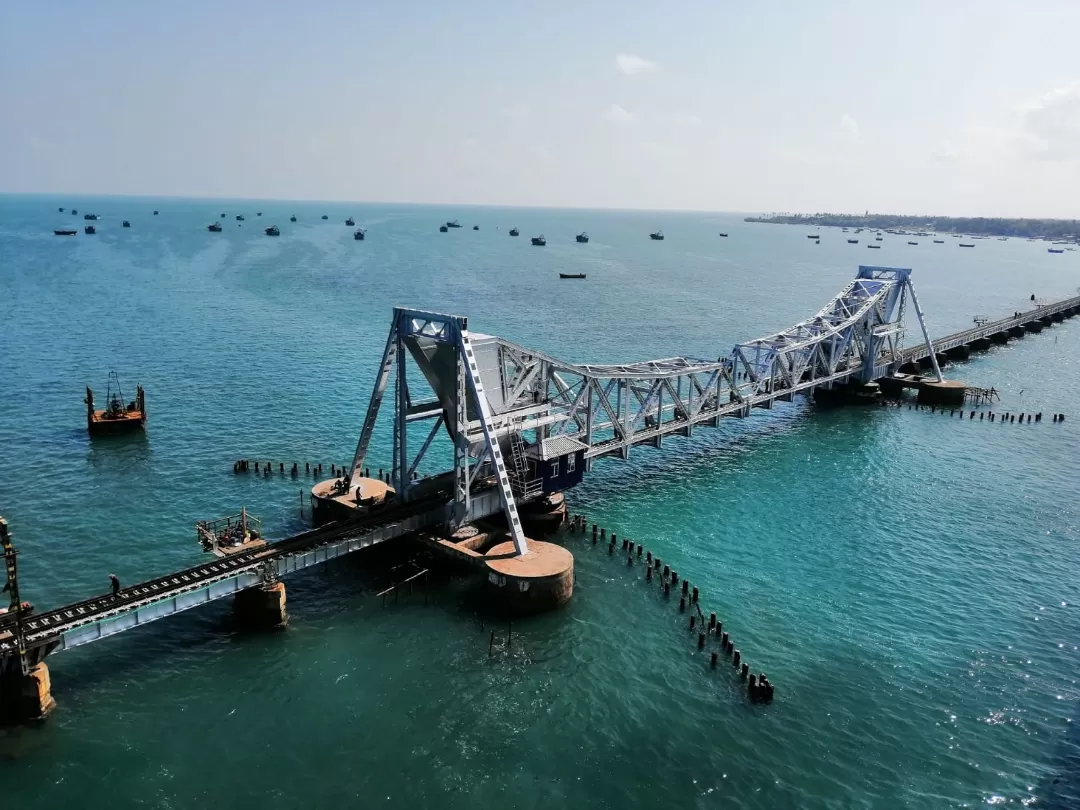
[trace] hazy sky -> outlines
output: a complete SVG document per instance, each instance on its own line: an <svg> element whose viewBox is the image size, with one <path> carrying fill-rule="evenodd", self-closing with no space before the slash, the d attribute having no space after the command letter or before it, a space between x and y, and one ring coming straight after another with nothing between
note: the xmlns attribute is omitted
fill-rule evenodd
<svg viewBox="0 0 1080 810"><path fill-rule="evenodd" d="M1080 6L1079 0L945 0L638 3L634 0L521 2L480 0L304 2L0 0L0 191L111 193L747 211L871 211L1020 216L1080 216Z"/></svg>

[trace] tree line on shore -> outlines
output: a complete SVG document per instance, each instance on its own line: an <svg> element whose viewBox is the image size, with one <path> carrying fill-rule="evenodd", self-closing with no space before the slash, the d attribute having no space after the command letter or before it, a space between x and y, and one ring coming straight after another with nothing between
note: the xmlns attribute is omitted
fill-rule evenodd
<svg viewBox="0 0 1080 810"><path fill-rule="evenodd" d="M1076 220L1055 219L958 217L914 215L868 214L861 215L817 213L745 217L746 222L816 226L857 227L880 230L896 229L1049 239L1075 239L1080 232L1080 227Z"/></svg>

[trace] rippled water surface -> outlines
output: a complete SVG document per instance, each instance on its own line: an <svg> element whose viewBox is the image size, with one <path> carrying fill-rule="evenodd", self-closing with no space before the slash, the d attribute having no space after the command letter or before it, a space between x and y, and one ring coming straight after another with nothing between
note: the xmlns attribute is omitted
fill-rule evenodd
<svg viewBox="0 0 1080 810"><path fill-rule="evenodd" d="M814 410L799 402L599 464L571 497L571 508L646 545L698 585L748 660L778 686L772 706L750 706L728 666L713 672L684 629L685 618L619 559L570 537L577 562L575 598L560 612L513 624L513 644L488 657L488 628L469 581L441 577L428 607L418 598L381 608L379 559L357 555L288 580L290 626L284 634L236 635L224 602L50 659L57 710L45 725L0 735L0 774L9 803L36 807L549 807L941 808L1020 803L1060 808L1080 807L1078 712L1080 518L1077 511L1080 323L1073 320L992 351L948 373L1003 392L1002 410L1068 413L1065 424L991 425L901 409ZM0 197L0 375L5 389L0 428L0 508L17 538L23 594L43 608L105 590L110 571L127 584L202 560L191 525L246 505L275 537L300 529L299 482L232 476L231 461L243 456L340 464L352 455L394 304L466 314L471 327L572 359L614 363L684 354L713 356L814 313L866 262L910 267L933 334L964 328L975 314L1005 315L1029 299L1072 296L1080 282L1080 253L1048 255L1043 244L984 240L973 251L890 236L874 254L829 231L817 246L798 228L745 224L735 216L190 200ZM102 389L111 368L146 387L150 417L146 436L91 444L84 433L83 385ZM100 213L96 236L54 237L51 229L76 222L59 205ZM389 458L388 431L380 432L370 458L374 466ZM361 243L342 222L351 214L369 233ZM440 235L437 224L453 217L467 227ZM558 281L558 272L587 272L585 282ZM534 249L526 237L542 233L549 245Z"/></svg>

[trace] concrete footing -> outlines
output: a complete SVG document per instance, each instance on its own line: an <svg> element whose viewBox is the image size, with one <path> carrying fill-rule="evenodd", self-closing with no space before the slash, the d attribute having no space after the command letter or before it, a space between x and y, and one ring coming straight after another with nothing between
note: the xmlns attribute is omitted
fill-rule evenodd
<svg viewBox="0 0 1080 810"><path fill-rule="evenodd" d="M288 621L286 609L286 592L284 583L279 581L274 583L251 588L241 591L235 595L233 605L234 620L244 629L257 630L279 628L285 627Z"/></svg>
<svg viewBox="0 0 1080 810"><path fill-rule="evenodd" d="M574 556L563 547L542 541L529 540L527 554L517 556L512 542L505 542L495 546L485 554L488 588L503 608L516 612L537 612L555 608L567 602L572 596L574 577Z"/></svg>
<svg viewBox="0 0 1080 810"><path fill-rule="evenodd" d="M380 505L393 496L394 489L380 479L360 478L355 485L347 490L341 489L340 483L341 479L333 478L318 482L311 490L312 516L314 525L319 526L331 521L349 518L358 512L363 512Z"/></svg>
<svg viewBox="0 0 1080 810"><path fill-rule="evenodd" d="M978 338L971 341L969 345L970 350L984 351L991 348L992 343L990 338ZM1004 337L1007 341L1007 336Z"/></svg>
<svg viewBox="0 0 1080 810"><path fill-rule="evenodd" d="M970 356L970 349L965 345L962 344L949 349L944 354L951 359L967 360Z"/></svg>
<svg viewBox="0 0 1080 810"><path fill-rule="evenodd" d="M556 492L538 500L519 504L518 509L522 527L528 536L542 538L551 536L566 522L567 514L564 493Z"/></svg>
<svg viewBox="0 0 1080 810"><path fill-rule="evenodd" d="M995 333L990 336L991 341L1000 345L1006 344L1009 338L1009 333L1005 331Z"/></svg>
<svg viewBox="0 0 1080 810"><path fill-rule="evenodd" d="M1030 332L1037 333L1042 331L1044 324L1040 321L1033 321L1025 325L1026 330Z"/></svg>
<svg viewBox="0 0 1080 810"><path fill-rule="evenodd" d="M0 724L10 725L44 719L57 705L51 694L51 681L48 668L44 662L34 665L25 676L17 660L9 659L6 670L0 674Z"/></svg>
<svg viewBox="0 0 1080 810"><path fill-rule="evenodd" d="M963 404L967 386L963 382L952 380L944 380L940 382L930 381L924 381L918 391L918 402L922 404L945 405L959 405Z"/></svg>

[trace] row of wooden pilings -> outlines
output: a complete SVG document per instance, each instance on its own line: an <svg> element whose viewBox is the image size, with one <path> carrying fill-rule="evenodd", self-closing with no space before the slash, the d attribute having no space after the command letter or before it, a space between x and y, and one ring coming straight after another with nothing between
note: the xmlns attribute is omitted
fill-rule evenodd
<svg viewBox="0 0 1080 810"><path fill-rule="evenodd" d="M965 412L969 421L974 420L977 414L979 420L992 422L1029 424L1033 422L1041 423L1043 419L1043 412L1030 413L1022 412L1018 414L1006 412L980 411L974 410L966 411L962 409L948 409L943 406L911 404L907 404L907 410L928 411L933 414L938 413L952 417L959 415L959 419L965 419ZM1065 413L1054 413L1052 417L1052 423L1065 422ZM902 407L901 403L896 407Z"/></svg>
<svg viewBox="0 0 1080 810"><path fill-rule="evenodd" d="M731 664L743 682L747 683L747 694L752 701L770 702L774 695L774 686L764 673L752 673L740 650L736 649L732 638L714 612L709 614L707 621L699 603L700 597L699 589L673 569L641 544L623 537L620 548L627 554L627 566L644 565L644 582L659 581L660 589L664 596L670 598L673 590L681 585L679 611L684 614L690 608L689 631L697 634L697 650L704 650L709 637L720 642L720 650L711 651L710 666L714 669L718 666L721 653L730 658ZM607 541L609 555L613 556L619 541L615 531L608 537L607 530L593 523L591 529L591 542L594 546ZM572 534L587 535L588 523L581 514L571 517L566 530Z"/></svg>
<svg viewBox="0 0 1080 810"><path fill-rule="evenodd" d="M263 462L241 459L234 462L233 471L236 474L251 472L267 477L274 475L289 475L294 479L302 475L318 478L324 475L324 464L305 462L301 473L299 462L292 462L289 466L284 462L267 461ZM343 465L339 466L331 464L329 468L331 478L343 476L347 473L347 467ZM378 479L390 484L390 473L380 468L378 472ZM371 478L370 468L365 468L364 477Z"/></svg>

